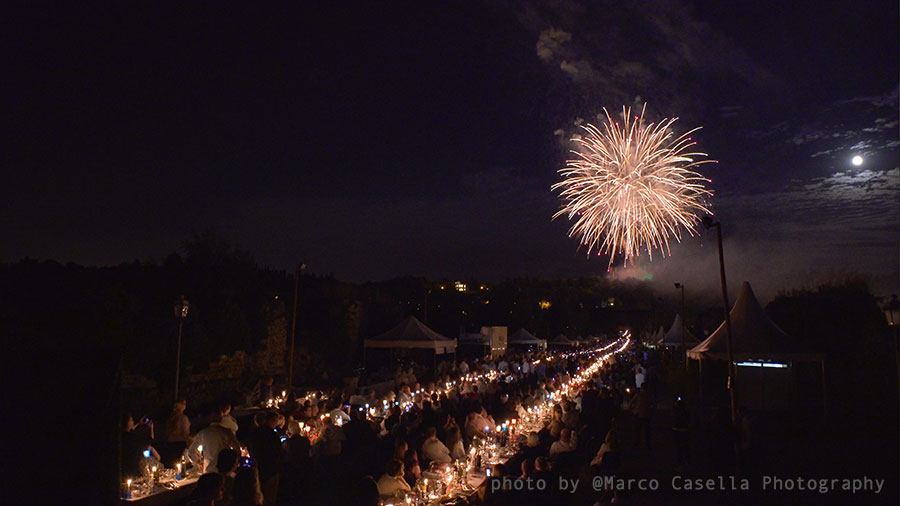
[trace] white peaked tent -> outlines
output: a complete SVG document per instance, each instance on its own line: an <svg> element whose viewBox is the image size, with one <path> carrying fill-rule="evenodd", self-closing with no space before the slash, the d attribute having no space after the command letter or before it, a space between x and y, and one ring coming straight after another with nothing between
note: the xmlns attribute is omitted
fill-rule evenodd
<svg viewBox="0 0 900 506"><path fill-rule="evenodd" d="M561 346L573 346L577 343L567 338L564 334L560 334L555 338L547 344Z"/></svg>
<svg viewBox="0 0 900 506"><path fill-rule="evenodd" d="M405 348L409 349L413 348L434 350L435 354L454 353L457 346L456 340L444 337L426 326L414 317L410 316L403 320L396 326L387 332L364 341L364 348Z"/></svg>
<svg viewBox="0 0 900 506"><path fill-rule="evenodd" d="M795 401L791 399L793 388L792 372L794 362L806 361L820 362L824 408L825 403L824 372L824 358L821 354L803 350L799 344L776 325L765 313L755 296L749 283L745 281L730 313L732 350L739 395L738 400L742 406L763 409L772 407L787 408ZM725 322L707 338L687 352L688 357L699 361L702 388L703 362L707 360L728 360Z"/></svg>
<svg viewBox="0 0 900 506"><path fill-rule="evenodd" d="M795 341L777 326L765 313L754 294L749 283L745 281L730 313L731 327L732 354L735 361L754 360L821 360L821 354L802 351ZM726 331L724 322L709 337L687 352L689 357L696 360L708 359L727 360Z"/></svg>
<svg viewBox="0 0 900 506"><path fill-rule="evenodd" d="M685 333L683 342L682 341L682 322L680 314L675 317L672 325L667 333L657 340L658 345L666 347L682 347L683 343L686 346L693 347L701 342L685 327L683 332Z"/></svg>
<svg viewBox="0 0 900 506"><path fill-rule="evenodd" d="M508 343L510 345L537 346L541 348L546 348L547 344L546 340L536 338L536 337L524 328L521 328L509 338Z"/></svg>

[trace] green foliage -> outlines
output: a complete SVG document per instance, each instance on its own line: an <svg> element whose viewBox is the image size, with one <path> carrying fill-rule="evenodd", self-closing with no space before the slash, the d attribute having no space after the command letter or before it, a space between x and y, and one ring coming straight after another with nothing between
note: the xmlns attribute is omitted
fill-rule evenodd
<svg viewBox="0 0 900 506"><path fill-rule="evenodd" d="M767 312L787 333L802 340L812 348L825 353L829 392L841 402L837 405L847 408L855 405L863 398L868 404L874 400L896 402L896 365L891 333L881 308L862 279L852 277L819 286L813 290L798 290L782 293L767 306ZM864 397L859 392L868 392Z"/></svg>

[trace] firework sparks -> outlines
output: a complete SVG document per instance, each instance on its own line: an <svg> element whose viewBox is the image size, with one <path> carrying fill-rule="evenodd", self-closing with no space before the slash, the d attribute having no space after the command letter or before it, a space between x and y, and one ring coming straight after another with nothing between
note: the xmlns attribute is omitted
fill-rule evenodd
<svg viewBox="0 0 900 506"><path fill-rule="evenodd" d="M592 251L610 256L609 267L620 253L626 264L645 248L651 260L654 249L659 249L663 255L670 254L669 241L671 237L680 242L683 230L693 236L701 213L711 214L705 201L713 194L703 186L710 181L693 170L698 164L715 163L711 160L695 160L708 155L690 150L695 144L690 136L698 127L676 138L670 128L677 118L667 119L657 123L643 124L645 105L638 117L632 117L631 110L623 108L624 120L621 125L613 120L605 108L606 121L600 128L590 124L582 126L583 136L572 139L581 149L571 151L577 157L568 161L566 167L558 171L563 179L551 187L553 191L559 190L563 205L553 218L565 215L574 222L569 231L569 237L580 236L580 244L587 247L588 256Z"/></svg>

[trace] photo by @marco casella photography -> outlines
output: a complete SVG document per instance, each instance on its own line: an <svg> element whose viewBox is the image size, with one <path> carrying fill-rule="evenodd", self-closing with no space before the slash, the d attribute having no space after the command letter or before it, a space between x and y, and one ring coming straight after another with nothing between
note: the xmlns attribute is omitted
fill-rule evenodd
<svg viewBox="0 0 900 506"><path fill-rule="evenodd" d="M50 2L39 0L0 5L4 139L0 259L6 422L4 506L507 506L900 505L900 6L897 1L529 0L414 1Z"/></svg>
<svg viewBox="0 0 900 506"><path fill-rule="evenodd" d="M805 491L822 494L840 491L856 494L870 492L876 494L881 493L885 480L866 477L856 478L823 478L819 479L799 477L784 478L771 476L763 476L761 482L754 486L749 479L732 475L709 478L693 478L675 475L666 484L671 491L697 492L710 491L750 491L752 487L762 491L780 492L785 491ZM653 478L624 478L611 475L593 477L590 485L595 492L656 491L660 490L660 480ZM503 491L530 491L542 492L553 490L545 478L513 478L506 476L502 478L490 478L490 487L492 492ZM555 490L575 494L580 484L579 479L570 479L560 476L555 484Z"/></svg>

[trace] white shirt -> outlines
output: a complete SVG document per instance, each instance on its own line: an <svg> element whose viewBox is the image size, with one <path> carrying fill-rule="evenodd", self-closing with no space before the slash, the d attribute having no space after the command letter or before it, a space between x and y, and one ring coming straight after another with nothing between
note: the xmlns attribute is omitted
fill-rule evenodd
<svg viewBox="0 0 900 506"><path fill-rule="evenodd" d="M342 410L338 408L336 408L329 413L330 418L332 419L332 423L339 426L350 421L350 418L348 414ZM336 421L340 418L340 422Z"/></svg>
<svg viewBox="0 0 900 506"><path fill-rule="evenodd" d="M466 375L469 371L469 367L468 365L465 361L461 361L459 365L459 370L462 375Z"/></svg>
<svg viewBox="0 0 900 506"><path fill-rule="evenodd" d="M575 449L575 443L574 439L569 439L571 440L567 443L560 440L553 443L550 448L549 455L551 458L561 453L570 452Z"/></svg>
<svg viewBox="0 0 900 506"><path fill-rule="evenodd" d="M645 381L645 376L643 373L639 372L635 374L635 383L637 388L641 388Z"/></svg>
<svg viewBox="0 0 900 506"><path fill-rule="evenodd" d="M227 414L229 415L225 415L220 423L220 425L229 429L236 434L239 428L238 424L235 419L231 414Z"/></svg>
<svg viewBox="0 0 900 506"><path fill-rule="evenodd" d="M452 460L450 456L450 451L439 439L435 438L426 440L423 444L423 455L428 461L443 463L450 463Z"/></svg>
<svg viewBox="0 0 900 506"><path fill-rule="evenodd" d="M239 451L240 445L235 437L235 433L229 429L219 424L214 422L206 428L198 432L187 452L188 457L194 465L199 465L201 458L199 447L203 446L202 457L205 473L217 472L216 463L220 451L226 448L231 448Z"/></svg>
<svg viewBox="0 0 900 506"><path fill-rule="evenodd" d="M465 460L467 457L462 441L458 440L454 445L450 452L450 457L454 460Z"/></svg>
<svg viewBox="0 0 900 506"><path fill-rule="evenodd" d="M377 485L378 491L381 496L392 496L401 490L409 492L411 489L402 476L396 477L392 477L386 473L378 480Z"/></svg>

